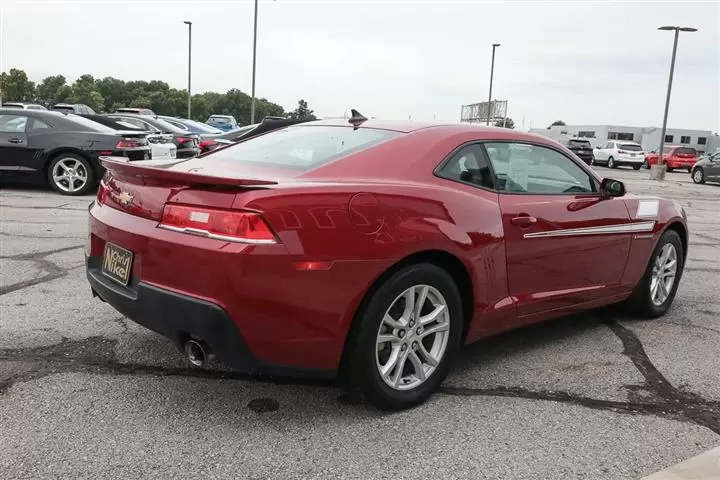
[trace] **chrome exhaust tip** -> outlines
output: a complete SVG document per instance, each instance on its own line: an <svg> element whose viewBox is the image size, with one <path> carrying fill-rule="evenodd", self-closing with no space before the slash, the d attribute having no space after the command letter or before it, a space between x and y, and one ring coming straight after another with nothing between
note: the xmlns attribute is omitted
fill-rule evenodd
<svg viewBox="0 0 720 480"><path fill-rule="evenodd" d="M199 367L203 367L207 360L208 356L207 351L207 347L204 342L197 340L191 339L185 343L185 353L189 362L193 365Z"/></svg>

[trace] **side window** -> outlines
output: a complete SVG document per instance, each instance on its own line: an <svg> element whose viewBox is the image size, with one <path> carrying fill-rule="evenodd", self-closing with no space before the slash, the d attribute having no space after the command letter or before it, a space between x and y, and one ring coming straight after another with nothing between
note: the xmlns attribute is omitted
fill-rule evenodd
<svg viewBox="0 0 720 480"><path fill-rule="evenodd" d="M496 189L501 191L519 193L542 194L590 193L596 192L595 182L588 173L568 157L552 149L536 145L507 143L487 143L486 147L490 161L496 176L495 181Z"/></svg>
<svg viewBox="0 0 720 480"><path fill-rule="evenodd" d="M48 129L52 128L51 126L44 122L36 118L34 118L32 124L31 131L35 131Z"/></svg>
<svg viewBox="0 0 720 480"><path fill-rule="evenodd" d="M0 132L7 133L21 133L25 131L26 126L28 119L26 116L14 115L0 115Z"/></svg>
<svg viewBox="0 0 720 480"><path fill-rule="evenodd" d="M471 144L462 148L451 157L437 173L442 177L452 180L490 189L494 189L493 176L489 167L485 152L480 144Z"/></svg>

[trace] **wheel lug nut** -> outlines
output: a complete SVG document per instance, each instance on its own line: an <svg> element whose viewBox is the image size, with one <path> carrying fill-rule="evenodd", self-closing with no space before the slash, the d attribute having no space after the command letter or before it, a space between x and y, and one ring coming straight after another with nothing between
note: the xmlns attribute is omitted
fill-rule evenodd
<svg viewBox="0 0 720 480"><path fill-rule="evenodd" d="M405 336L405 332L404 330L400 330L398 333L399 337L402 338Z"/></svg>
<svg viewBox="0 0 720 480"><path fill-rule="evenodd" d="M414 320L410 320L409 325L411 327L413 327L415 323Z"/></svg>
<svg viewBox="0 0 720 480"><path fill-rule="evenodd" d="M417 342L413 342L412 346L413 350L417 350L418 346Z"/></svg>
<svg viewBox="0 0 720 480"><path fill-rule="evenodd" d="M407 345L405 344L404 343L401 347L401 351L405 351L407 349Z"/></svg>

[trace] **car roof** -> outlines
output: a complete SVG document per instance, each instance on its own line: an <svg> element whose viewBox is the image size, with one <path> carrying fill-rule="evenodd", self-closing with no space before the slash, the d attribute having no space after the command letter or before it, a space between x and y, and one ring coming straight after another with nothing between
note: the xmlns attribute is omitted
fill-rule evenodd
<svg viewBox="0 0 720 480"><path fill-rule="evenodd" d="M217 114L213 114L208 118L214 118L212 117L219 118L235 118L231 115L225 115Z"/></svg>

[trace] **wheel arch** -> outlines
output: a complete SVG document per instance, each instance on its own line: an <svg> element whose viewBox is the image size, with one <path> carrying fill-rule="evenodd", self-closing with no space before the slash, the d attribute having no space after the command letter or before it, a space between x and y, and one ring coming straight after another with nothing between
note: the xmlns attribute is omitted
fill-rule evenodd
<svg viewBox="0 0 720 480"><path fill-rule="evenodd" d="M48 178L50 165L54 159L63 154L67 154L68 153L80 156L89 162L94 171L95 175L99 176L98 166L85 152L80 149L72 147L60 147L51 151L46 154L43 169L43 174L46 179Z"/></svg>
<svg viewBox="0 0 720 480"><path fill-rule="evenodd" d="M340 369L344 368L348 354L348 342L358 324L357 319L366 307L369 301L385 280L400 270L410 265L425 263L436 265L446 271L454 280L460 293L463 312L463 334L461 338L465 339L469 329L473 314L474 299L472 278L470 272L461 259L448 251L436 249L430 249L412 253L394 263L377 277L368 288L353 314L350 326L345 337L340 365Z"/></svg>
<svg viewBox="0 0 720 480"><path fill-rule="evenodd" d="M675 231L680 237L683 249L683 265L687 258L689 240L687 227L683 223L679 221L673 221L666 226L665 231Z"/></svg>

